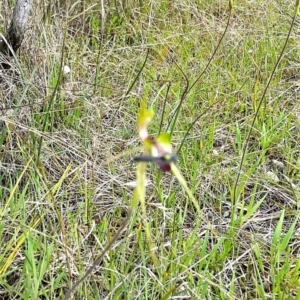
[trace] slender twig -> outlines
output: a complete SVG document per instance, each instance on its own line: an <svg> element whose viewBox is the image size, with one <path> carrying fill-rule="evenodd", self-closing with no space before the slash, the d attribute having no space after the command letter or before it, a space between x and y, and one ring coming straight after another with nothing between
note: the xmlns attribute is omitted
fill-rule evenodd
<svg viewBox="0 0 300 300"><path fill-rule="evenodd" d="M145 59L142 66L139 70L137 74L129 87L125 94L122 98L119 104L118 108L115 112L114 117L113 115L111 126L115 125L114 124L115 116L116 114L120 109L122 102L122 100L126 98L132 89L139 77L141 73L145 66L148 59L149 51L149 49L147 49L147 51Z"/></svg>
<svg viewBox="0 0 300 300"><path fill-rule="evenodd" d="M297 0L296 2L294 14L286 39L280 54L274 67L265 87L262 95L259 101L258 106L251 124L250 127L246 140L243 150L241 159L238 171L237 176L234 187L233 201L233 205L235 206L237 201L237 190L239 182L241 176L241 172L245 159L246 154L251 136L255 122L256 122L258 115L264 99L269 88L271 82L280 63L282 59L289 40L290 38L291 32L295 22L296 17L299 11L300 1L300 0Z"/></svg>
<svg viewBox="0 0 300 300"><path fill-rule="evenodd" d="M129 222L131 215L131 211L130 209L126 218L121 225L113 238L106 245L101 253L93 263L87 270L83 276L83 277L79 279L67 293L64 298L64 300L69 300L72 296L72 295L80 285L80 284L84 282L87 277L91 274L94 268L98 266L101 262L105 254L111 249L113 245L127 226Z"/></svg>
<svg viewBox="0 0 300 300"><path fill-rule="evenodd" d="M169 92L171 86L171 82L168 82L168 83L165 99L163 105L163 107L161 119L159 128L159 132L158 135L160 134L162 129L164 116L166 107L166 104Z"/></svg>
<svg viewBox="0 0 300 300"><path fill-rule="evenodd" d="M166 131L168 131L172 121L172 122L171 130L170 130L170 134L172 136L182 104L186 97L187 94L189 90L189 79L188 79L188 76L186 75L185 72L182 70L182 68L177 64L176 61L173 62L176 64L177 67L181 72L182 73L186 81L186 85L184 91L183 92L179 103L175 110L173 116L171 118ZM173 119L174 118L174 121L172 122ZM174 118L174 116L176 117Z"/></svg>
<svg viewBox="0 0 300 300"><path fill-rule="evenodd" d="M229 14L227 22L225 29L214 50L211 56L206 65L200 74L191 85L192 86L189 86L189 82L187 77L186 75L178 65L177 66L183 74L187 82L186 87L183 92L179 103L175 110L175 111L168 126L168 128L169 128L171 121L172 123L172 124L170 132L171 136L172 136L181 107L186 97L197 83L199 83L199 81L204 74L208 69L222 42L229 27L229 25L232 13L232 1L230 0L229 3ZM172 121L173 119L174 117L174 119L173 123Z"/></svg>

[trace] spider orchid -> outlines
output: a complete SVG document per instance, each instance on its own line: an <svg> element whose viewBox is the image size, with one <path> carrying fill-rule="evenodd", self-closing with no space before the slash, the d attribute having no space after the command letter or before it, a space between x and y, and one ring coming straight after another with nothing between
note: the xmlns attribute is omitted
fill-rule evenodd
<svg viewBox="0 0 300 300"><path fill-rule="evenodd" d="M145 155L134 157L133 161L141 163L138 168L137 173L137 193L141 198L143 204L145 195L145 184L146 180L145 173L146 170L144 162L152 162L157 164L163 172L171 172L177 179L188 195L195 207L200 217L201 211L198 203L189 189L185 180L176 166L175 163L177 160L177 156L172 153L172 148L170 140L171 138L168 133L163 133L156 139L150 136L147 129L154 115L153 110L147 110L145 101L143 101L140 108L138 118L138 127L139 135L143 143ZM145 208L144 204L143 206L144 210L144 215L146 215Z"/></svg>
<svg viewBox="0 0 300 300"><path fill-rule="evenodd" d="M138 123L139 136L143 142L145 155L140 156L133 159L136 162L152 162L157 164L163 172L171 172L171 165L177 161L177 156L172 153L172 147L170 141L170 136L168 133L164 133L160 134L156 140L149 135L147 128L152 119L154 112L151 110L147 110L144 102L142 102L141 107L139 112Z"/></svg>

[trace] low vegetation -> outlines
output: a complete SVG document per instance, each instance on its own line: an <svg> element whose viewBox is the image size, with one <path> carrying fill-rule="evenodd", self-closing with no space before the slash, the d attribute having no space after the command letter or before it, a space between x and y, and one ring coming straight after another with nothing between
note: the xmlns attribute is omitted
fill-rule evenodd
<svg viewBox="0 0 300 300"><path fill-rule="evenodd" d="M300 232L299 145L300 141L299 72L299 22L294 17L300 1L237 1L234 5L226 0L143 1L54 1L50 4L41 0L35 2L22 46L14 58L1 57L11 68L0 71L1 180L0 195L0 299L63 299L81 277L89 275L72 291L74 299L300 299ZM176 164L188 187L172 173L162 172L156 165L132 162L142 151L137 121L142 102L154 112L148 130L155 138L162 132L170 132L174 152L178 157ZM13 1L4 1L0 6L0 31L4 32L9 23ZM145 197L141 199L140 188L145 182Z"/></svg>

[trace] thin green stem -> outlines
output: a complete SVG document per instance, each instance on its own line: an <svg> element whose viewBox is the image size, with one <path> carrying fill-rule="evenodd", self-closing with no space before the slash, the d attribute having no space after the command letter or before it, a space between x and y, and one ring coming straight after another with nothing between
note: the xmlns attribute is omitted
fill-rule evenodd
<svg viewBox="0 0 300 300"><path fill-rule="evenodd" d="M111 125L113 128L114 124L115 116L116 114L120 109L122 102L123 99L126 99L133 87L137 81L141 73L145 66L148 59L149 51L149 49L147 49L147 53L144 61L142 66L139 70L137 74L129 87L125 94L122 98L119 104L118 108L115 113L113 119L112 117L112 121Z"/></svg>
<svg viewBox="0 0 300 300"><path fill-rule="evenodd" d="M172 136L178 117L180 110L181 107L186 97L197 83L199 83L199 81L208 69L222 42L229 27L229 25L232 13L232 1L229 1L229 14L227 22L225 29L214 50L211 56L206 65L200 74L193 83L189 87L189 81L186 75L178 65L177 66L183 74L187 82L186 87L183 92L179 103L175 110L175 111L168 126L169 129L169 127L171 122L173 123L172 124L170 132L171 136Z"/></svg>
<svg viewBox="0 0 300 300"><path fill-rule="evenodd" d="M67 293L64 298L64 300L69 300L72 296L73 294L80 285L80 284L84 282L88 276L92 273L93 269L98 266L101 262L105 254L111 249L113 245L127 226L127 224L128 224L132 214L131 210L130 209L126 218L121 225L115 235L107 244L104 248L102 252L99 256L94 262L87 270L83 276L83 277L78 280L74 285Z"/></svg>
<svg viewBox="0 0 300 300"><path fill-rule="evenodd" d="M253 129L254 125L256 121L261 107L264 99L269 88L271 82L280 63L282 59L289 40L290 38L292 29L294 25L297 14L299 10L299 5L300 1L298 0L296 2L294 14L291 25L290 26L289 31L282 49L280 54L274 67L265 87L262 95L259 101L258 106L251 124L250 127L242 153L242 157L240 163L237 176L234 187L233 200L234 207L236 205L237 199L237 190L239 182L241 176L241 172L245 159L246 154ZM234 218L234 214L233 217L231 218Z"/></svg>

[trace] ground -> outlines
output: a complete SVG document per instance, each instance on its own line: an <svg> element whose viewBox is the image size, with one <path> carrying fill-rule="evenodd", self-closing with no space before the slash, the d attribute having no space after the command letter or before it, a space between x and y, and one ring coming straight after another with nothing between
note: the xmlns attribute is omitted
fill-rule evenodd
<svg viewBox="0 0 300 300"><path fill-rule="evenodd" d="M54 1L50 4L39 0L34 5L22 46L14 58L1 57L0 61L11 64L10 70L0 70L1 181L0 196L0 299L62 299L93 263L97 262L91 273L75 290L74 299L300 299L300 253L299 126L299 20L293 21L296 1L211 1L207 0L159 1ZM183 187L172 174L162 172L154 165L147 165L146 219L138 202L127 220L134 197L137 164L131 160L142 151L137 119L142 100L155 112L148 131L155 137L161 132L171 132L173 149L178 157L177 166L200 207L200 215ZM14 1L4 1L0 6L0 32L4 33L9 23ZM146 232L153 242L150 247Z"/></svg>

